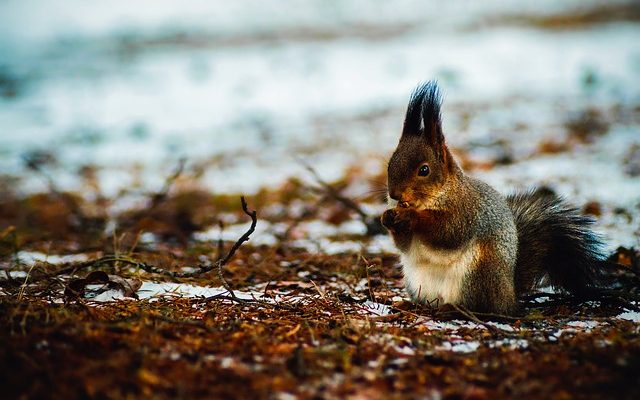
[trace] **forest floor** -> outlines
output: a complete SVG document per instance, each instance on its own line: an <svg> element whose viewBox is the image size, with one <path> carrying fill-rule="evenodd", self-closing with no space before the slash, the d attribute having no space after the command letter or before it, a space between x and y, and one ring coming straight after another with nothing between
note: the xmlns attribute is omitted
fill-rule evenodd
<svg viewBox="0 0 640 400"><path fill-rule="evenodd" d="M131 1L117 0L104 7L78 2L68 8L36 0L29 2L0 2L0 287L0 398L353 398L623 398L640 399L640 308L637 276L640 271L640 53L640 8L635 1L544 1L530 7L519 1L465 2L464 13L456 2L381 2L366 8L357 0L335 2L259 1L287 13L266 13L252 1L185 7L182 3L153 1L153 7L129 8ZM445 95L443 115L446 140L465 171L488 182L502 193L545 185L597 220L593 228L604 236L612 273L626 279L627 285L580 299L545 289L520 300L521 310L516 316L488 315L412 303L404 290L398 257L389 237L376 221L384 210L385 164L397 141L410 88L424 79L438 79Z"/></svg>
<svg viewBox="0 0 640 400"><path fill-rule="evenodd" d="M479 398L511 397L526 398L635 398L639 395L640 331L637 302L620 299L615 294L580 300L549 291L521 300L522 312L515 317L473 314L462 310L439 313L436 305L411 304L402 288L402 276L387 236L378 228L374 211L383 208L374 195L356 204L340 194L361 178L356 171L340 182L306 185L293 178L279 189L248 196L245 211L238 197L185 188L181 164L161 192L150 194L144 207L125 209L116 215L105 215L107 198L89 202L74 194L56 191L22 197L4 196L0 209L3 275L0 279L0 360L4 397L17 398L153 397L158 398L371 398L440 397ZM640 252L620 247L610 259L638 273Z"/></svg>

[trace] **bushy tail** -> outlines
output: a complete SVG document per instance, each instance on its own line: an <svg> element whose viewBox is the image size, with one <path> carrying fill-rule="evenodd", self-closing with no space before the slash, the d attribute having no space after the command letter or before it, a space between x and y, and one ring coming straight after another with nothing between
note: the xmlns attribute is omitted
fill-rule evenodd
<svg viewBox="0 0 640 400"><path fill-rule="evenodd" d="M567 205L551 190L545 188L509 196L507 200L514 216L518 234L518 253L515 274L516 293L520 295L530 292L540 283L547 284L583 296L598 283L598 276L602 271L604 256L603 243L600 237L591 230L592 219L579 213L577 209Z"/></svg>

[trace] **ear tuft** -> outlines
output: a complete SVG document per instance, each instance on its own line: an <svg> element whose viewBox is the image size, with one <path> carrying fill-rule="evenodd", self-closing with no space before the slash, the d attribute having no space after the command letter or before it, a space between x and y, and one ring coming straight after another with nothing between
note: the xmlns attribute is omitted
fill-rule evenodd
<svg viewBox="0 0 640 400"><path fill-rule="evenodd" d="M436 148L440 147L444 142L444 138L441 125L441 108L442 98L438 87L436 81L428 81L428 82L418 85L412 94L408 106L403 129L403 135L419 135L424 137L430 145Z"/></svg>

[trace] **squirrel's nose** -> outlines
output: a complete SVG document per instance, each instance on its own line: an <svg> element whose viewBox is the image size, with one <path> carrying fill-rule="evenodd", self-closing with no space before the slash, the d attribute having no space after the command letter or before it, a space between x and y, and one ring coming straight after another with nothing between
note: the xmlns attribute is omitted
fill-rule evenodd
<svg viewBox="0 0 640 400"><path fill-rule="evenodd" d="M398 201L401 199L402 195L401 191L397 189L391 189L389 192L389 197L394 200L397 201Z"/></svg>

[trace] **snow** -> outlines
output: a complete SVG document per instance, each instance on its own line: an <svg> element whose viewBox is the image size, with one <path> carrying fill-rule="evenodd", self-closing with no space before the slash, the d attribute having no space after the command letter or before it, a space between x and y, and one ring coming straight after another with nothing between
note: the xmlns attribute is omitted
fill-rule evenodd
<svg viewBox="0 0 640 400"><path fill-rule="evenodd" d="M422 324L432 330L443 330L457 332L458 328L463 328L474 329L479 328L482 326L472 322L459 320L445 321L437 321L432 319L424 318Z"/></svg>
<svg viewBox="0 0 640 400"><path fill-rule="evenodd" d="M594 328L600 325L601 324L597 321L570 321L565 325L569 326L583 329L589 331Z"/></svg>
<svg viewBox="0 0 640 400"><path fill-rule="evenodd" d="M12 133L0 136L0 145L9 155L1 163L3 170L21 172L20 157L25 151L56 146L62 167L71 167L90 161L105 168L99 173L107 195L134 182L125 172L133 163L145 166L144 184L153 188L161 185L172 160L183 154L191 160L208 159L221 154L234 155L228 166L206 170L205 182L217 192L254 191L265 185L274 185L292 175L305 175L295 159L305 149L316 149L310 161L324 177L337 177L357 157L386 156L396 143L403 105L416 82L440 76L446 92L448 109L461 101L481 104L492 98L498 103L515 97L514 108L528 108L521 96L548 99L552 110L556 102L573 102L582 92L580 79L586 69L595 70L620 97L633 99L640 86L633 58L640 50L640 43L628 40L639 33L637 26L621 24L559 33L501 26L476 30L456 29L460 6L438 6L438 19L433 12L434 3L400 7L394 3L359 8L356 1L331 10L316 2L307 7L293 6L285 14L260 12L246 4L209 7L200 1L193 8L162 1L162 7L136 7L119 1L114 7L54 7L45 2L3 3L10 18L3 26L4 59L9 72L33 69L28 91L0 106L0 126ZM294 37L274 45L254 44L207 48L166 46L125 57L116 49L123 36L136 40L160 38L185 29L198 37L238 36L285 30L291 26L338 30L345 23L376 23L381 27L418 24L403 34L373 41L341 36L332 41L297 41ZM491 2L480 7L467 4L468 19L477 20L518 10L514 3ZM340 126L340 119L391 108L399 110L373 129L370 125ZM80 184L62 168L55 175L63 187ZM449 29L436 29L423 20L448 21ZM543 10L575 6L575 1L557 7L546 1ZM41 189L41 183L30 179L26 188ZM39 29L24 31L25 23ZM486 126L474 127L482 133Z"/></svg>
<svg viewBox="0 0 640 400"><path fill-rule="evenodd" d="M13 279L27 278L28 277L28 273L29 272L20 270L12 271L4 270L0 270L0 280L6 280L7 278L7 273Z"/></svg>
<svg viewBox="0 0 640 400"><path fill-rule="evenodd" d="M521 339L505 338L507 339L502 339L489 342L489 347L495 348L496 347L506 347L510 349L524 349L528 347L530 343L525 339Z"/></svg>
<svg viewBox="0 0 640 400"><path fill-rule="evenodd" d="M88 260L88 256L85 254L59 255L54 255L30 251L18 251L17 257L23 265L31 266L37 263L61 264L83 262Z"/></svg>
<svg viewBox="0 0 640 400"><path fill-rule="evenodd" d="M395 346L394 349L397 353L403 355L407 356L411 356L415 355L415 349L411 348L413 347L405 346Z"/></svg>
<svg viewBox="0 0 640 400"><path fill-rule="evenodd" d="M450 351L458 353L468 353L476 351L480 346L480 342L476 341L467 341L459 340L457 341L446 341L441 344L438 348L438 350Z"/></svg>
<svg viewBox="0 0 640 400"><path fill-rule="evenodd" d="M372 238L367 247L367 251L372 254L385 253L396 253L397 249L394 244L392 238L388 235L377 235Z"/></svg>
<svg viewBox="0 0 640 400"><path fill-rule="evenodd" d="M621 319L628 320L638 323L640 322L640 312L626 310L626 311L618 315L617 318Z"/></svg>
<svg viewBox="0 0 640 400"><path fill-rule="evenodd" d="M224 287L214 287L200 286L182 283L144 281L136 293L138 296L139 300L156 299L160 297L170 297L191 298L210 297L229 293ZM376 316L385 316L392 313L391 308L386 305L368 300L362 304L361 310ZM90 299L97 302L113 301L126 299L120 290L107 290ZM234 293L238 298L247 300L256 299L263 299L264 294L263 291L259 291L254 288L251 290L234 290ZM285 299L289 301L294 300L300 300L300 297L283 296L283 294L276 294L275 301ZM101 285L87 285L97 289ZM264 298L267 301L274 301L269 298Z"/></svg>
<svg viewBox="0 0 640 400"><path fill-rule="evenodd" d="M637 126L635 129L618 127L598 141L597 146L583 146L572 152L537 157L476 175L504 193L513 192L515 188L525 189L542 185L553 187L558 193L574 204L584 204L589 201L599 202L606 208L603 216L597 219L596 229L605 236L608 251L613 251L619 246L636 247L640 246L640 232L638 228L640 221L639 207L640 179L625 174L619 160L623 159L626 152L634 144L640 143ZM616 214L611 210L616 207L624 207L631 212L631 217Z"/></svg>
<svg viewBox="0 0 640 400"><path fill-rule="evenodd" d="M378 235L372 238L367 245L360 241L340 240L339 236L358 235L364 235L367 227L359 220L351 220L338 225L331 224L320 220L300 222L291 233L292 238L290 245L297 248L305 249L311 252L322 252L328 254L338 254L348 252L359 252L365 249L370 253L377 254L384 252L394 252L395 248L390 238L385 235ZM248 228L248 223L242 223L225 226L222 229L217 225L205 231L194 233L194 239L201 241L216 241L220 238L226 241L236 241ZM251 236L251 243L255 245L274 245L279 241L277 234L283 234L289 227L283 223L272 223L262 220L258 220L255 231Z"/></svg>
<svg viewBox="0 0 640 400"><path fill-rule="evenodd" d="M561 337L564 333L575 334L578 332L589 332L593 329L601 325L599 321L580 320L578 321L570 321L565 324L565 328L560 329L550 334L552 335L548 338L553 341Z"/></svg>
<svg viewBox="0 0 640 400"><path fill-rule="evenodd" d="M248 230L251 223L248 222L221 227L216 225L204 232L197 232L193 234L194 239L201 241L217 241L220 239L234 242ZM274 232L278 232L282 233L287 228L282 224L272 224L268 221L258 220L256 226L255 230L250 239L252 244L257 245L273 245L278 242Z"/></svg>
<svg viewBox="0 0 640 400"><path fill-rule="evenodd" d="M489 325L499 329L503 331L511 332L515 332L515 329L510 325L504 323L492 322L487 322L487 325Z"/></svg>
<svg viewBox="0 0 640 400"><path fill-rule="evenodd" d="M226 289L222 287L211 287L199 286L181 283L163 282L153 282L145 281L136 293L140 300L152 299L156 299L160 297L174 297L187 298L210 297L227 293ZM108 290L91 299L97 302L120 300L125 299L121 291L112 290ZM234 291L237 297L243 299L261 298L262 293L247 291Z"/></svg>
<svg viewBox="0 0 640 400"><path fill-rule="evenodd" d="M385 316L393 313L390 307L384 304L379 303L368 300L367 301L363 303L363 305L364 309L369 311L369 312L378 316Z"/></svg>

